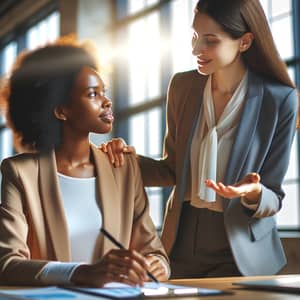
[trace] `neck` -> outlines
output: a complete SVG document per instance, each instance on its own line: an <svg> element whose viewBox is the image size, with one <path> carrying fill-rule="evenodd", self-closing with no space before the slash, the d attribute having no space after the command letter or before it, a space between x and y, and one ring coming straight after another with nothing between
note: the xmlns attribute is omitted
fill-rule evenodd
<svg viewBox="0 0 300 300"><path fill-rule="evenodd" d="M56 158L58 165L62 163L70 166L71 167L75 167L79 165L89 163L91 162L90 151L90 145L88 136L79 138L78 136L64 135L64 140L60 147L55 150Z"/></svg>
<svg viewBox="0 0 300 300"><path fill-rule="evenodd" d="M234 62L229 66L225 68L214 73L213 72L212 81L212 89L222 94L233 94L235 90L238 86L244 75L246 71L246 67L244 65L240 60Z"/></svg>

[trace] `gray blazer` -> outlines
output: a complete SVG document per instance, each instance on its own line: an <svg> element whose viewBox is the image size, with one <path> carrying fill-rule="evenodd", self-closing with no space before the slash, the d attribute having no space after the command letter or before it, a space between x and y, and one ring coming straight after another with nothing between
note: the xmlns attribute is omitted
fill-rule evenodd
<svg viewBox="0 0 300 300"><path fill-rule="evenodd" d="M239 198L235 199L223 199L224 209L224 222L233 255L240 272L244 275L262 275L275 274L287 263L276 228L276 224L273 215L280 210L284 193L282 189L282 182L288 166L291 146L294 137L298 106L298 95L295 89L265 79L249 71L249 86L245 103L230 155L224 180L225 184L232 184L244 177L247 173L256 172L260 174L262 186L262 194L258 209L254 213L242 205ZM201 108L203 91L207 77L200 75L196 70L177 74L171 80L168 92L167 109L167 126L164 144L164 151L163 158L159 161L144 157L139 158L144 184L148 186L158 186L175 185L167 204L162 234L162 240L168 253L170 253L176 237L183 199L190 199L191 182L190 177L190 147L197 119Z"/></svg>

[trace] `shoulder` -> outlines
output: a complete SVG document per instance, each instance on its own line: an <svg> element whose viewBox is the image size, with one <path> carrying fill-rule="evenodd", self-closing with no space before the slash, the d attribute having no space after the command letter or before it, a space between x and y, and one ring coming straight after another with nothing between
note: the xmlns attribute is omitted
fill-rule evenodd
<svg viewBox="0 0 300 300"><path fill-rule="evenodd" d="M262 82L263 90L263 94L264 100L268 102L269 103L271 102L278 107L284 107L296 110L298 109L298 93L297 89L283 84L276 81L264 78L259 75L255 74L256 79Z"/></svg>
<svg viewBox="0 0 300 300"><path fill-rule="evenodd" d="M93 144L91 144L93 151L94 158L97 160L96 165L109 172L112 172L115 178L119 178L124 177L128 179L126 180L131 180L130 176L127 175L131 175L134 173L139 172L139 167L135 154L128 153L124 155L124 165L121 167L114 167L111 163L107 155L100 150Z"/></svg>
<svg viewBox="0 0 300 300"><path fill-rule="evenodd" d="M40 154L34 153L24 153L20 154L17 154L13 156L3 159L1 163L1 168L5 167L6 166L14 166L21 167L21 168L35 164L36 164L37 161Z"/></svg>
<svg viewBox="0 0 300 300"><path fill-rule="evenodd" d="M191 71L180 72L175 74L171 79L170 84L170 88L174 88L178 87L181 88L185 87L189 87L190 85L197 84L200 82L205 81L207 77L200 74L199 73L197 70L189 70Z"/></svg>
<svg viewBox="0 0 300 300"><path fill-rule="evenodd" d="M188 70L190 71L179 72L175 74L174 73L173 79L176 80L185 80L198 79L205 76L198 74L200 73L196 70Z"/></svg>
<svg viewBox="0 0 300 300"><path fill-rule="evenodd" d="M24 154L20 154L7 158L5 158L1 163L1 172L4 177L11 178L20 178L26 177L29 175L30 177L34 177L37 175L38 171L38 154L28 153L22 153Z"/></svg>
<svg viewBox="0 0 300 300"><path fill-rule="evenodd" d="M280 115L284 117L290 114L297 114L299 98L297 89L283 84L273 80L268 79L262 76L252 72L249 72L249 93L253 96L257 96L261 97L263 107L267 110L273 113L277 112Z"/></svg>

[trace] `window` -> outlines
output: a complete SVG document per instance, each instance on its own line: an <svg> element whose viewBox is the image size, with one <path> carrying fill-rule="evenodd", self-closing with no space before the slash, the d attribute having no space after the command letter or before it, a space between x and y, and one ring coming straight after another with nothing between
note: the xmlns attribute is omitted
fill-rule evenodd
<svg viewBox="0 0 300 300"><path fill-rule="evenodd" d="M26 43L27 49L33 49L46 43L49 42L53 41L58 38L59 34L59 13L57 12L52 13L52 14L29 29L26 34Z"/></svg>
<svg viewBox="0 0 300 300"><path fill-rule="evenodd" d="M171 45L172 67L172 73L194 69L196 68L196 62L191 53L192 49L191 45L192 33L192 28L191 28L194 11L195 1L176 0L171 3Z"/></svg>
<svg viewBox="0 0 300 300"><path fill-rule="evenodd" d="M117 1L117 8L116 44L123 46L117 48L120 55L117 59L115 70L115 78L114 108L117 113L117 121L115 127L115 136L122 136L130 144L135 146L137 153L155 158L161 157L163 137L165 126L165 101L167 86L172 74L176 72L191 69L195 64L191 52L191 25L195 0L155 1L129 0L127 1ZM169 190L155 187L146 189L149 199L151 215L157 228L161 228L165 203Z"/></svg>
<svg viewBox="0 0 300 300"><path fill-rule="evenodd" d="M284 60L288 61L292 61L295 56L293 24L294 22L292 11L293 1L291 0L282 1L278 0L261 0L272 31L274 39L279 51L279 53ZM293 143L289 167L285 179L283 188L286 194L281 211L276 215L278 227L282 229L300 229L299 186L299 180L298 137L296 136ZM289 66L289 72L291 77L295 80L295 66L292 62Z"/></svg>
<svg viewBox="0 0 300 300"><path fill-rule="evenodd" d="M45 18L33 26L26 30L24 35L25 39L25 49L32 49L44 44L52 41L59 37L59 12L53 12ZM12 41L4 47L1 51L1 75L4 76L9 72L11 67L14 62L19 51L23 50L24 45L22 45L20 41L22 40L23 36L18 36L17 39ZM6 122L4 117L0 114L0 139L1 143L0 150L0 161L6 157L13 155L13 146L12 133L5 125Z"/></svg>
<svg viewBox="0 0 300 300"><path fill-rule="evenodd" d="M12 155L13 153L13 149L12 134L10 130L5 126L6 122L4 115L0 115L0 139L1 143L0 152L0 161L4 158ZM8 44L2 51L1 56L2 60L2 64L1 72L2 74L6 74L10 69L16 57L17 53L17 43L13 41Z"/></svg>

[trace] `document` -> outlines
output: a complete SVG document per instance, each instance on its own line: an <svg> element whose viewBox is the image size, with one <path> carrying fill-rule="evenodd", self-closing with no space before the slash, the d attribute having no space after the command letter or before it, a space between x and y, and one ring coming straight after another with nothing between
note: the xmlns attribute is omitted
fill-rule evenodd
<svg viewBox="0 0 300 300"><path fill-rule="evenodd" d="M161 298L191 296L198 296L221 295L226 293L220 290L213 289L209 289L194 287L170 284L164 283L146 282L143 287L133 287L123 284L115 283L111 283L102 288L71 287L65 287L68 289L82 293L86 293L91 295L95 295L105 297L112 299L123 299L146 298L155 298L159 296Z"/></svg>
<svg viewBox="0 0 300 300"><path fill-rule="evenodd" d="M107 300L107 298L102 297L98 296L94 296L87 294L81 294L71 291L59 288L60 287L54 287L36 288L21 289L11 290L13 289L7 290L0 290L0 300L26 300L30 299L37 300L91 300L103 299Z"/></svg>
<svg viewBox="0 0 300 300"><path fill-rule="evenodd" d="M192 296L200 296L219 295L226 294L224 291L186 286L163 283L148 282L142 287L134 287L120 283L109 283L103 288L99 288L77 287L73 286L59 287L54 286L41 288L34 288L10 290L0 290L0 300L26 300L30 299L37 300L76 300L117 299L135 299L160 298Z"/></svg>

